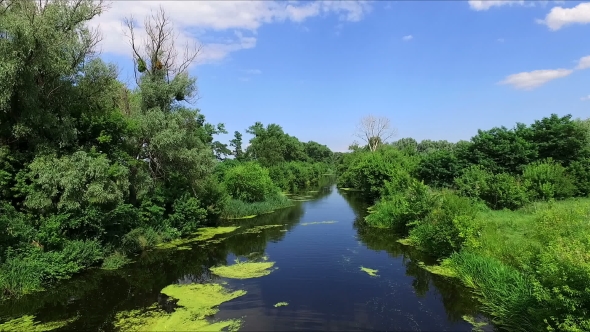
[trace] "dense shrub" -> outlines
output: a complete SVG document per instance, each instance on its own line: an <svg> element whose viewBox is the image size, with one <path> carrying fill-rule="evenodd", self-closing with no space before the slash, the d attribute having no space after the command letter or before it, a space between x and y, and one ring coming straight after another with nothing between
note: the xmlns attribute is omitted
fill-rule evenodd
<svg viewBox="0 0 590 332"><path fill-rule="evenodd" d="M432 210L433 199L428 187L419 181L411 178L406 187L402 190L398 190L399 183L386 182L384 191L387 193L375 206L372 213L366 217L367 224L377 227L381 227L392 228L403 234L407 233L409 225L422 219Z"/></svg>
<svg viewBox="0 0 590 332"><path fill-rule="evenodd" d="M529 194L532 199L550 200L548 199L562 199L572 197L576 189L570 177L566 174L566 170L562 165L558 164L549 158L548 160L531 163L524 168L522 176L529 191Z"/></svg>
<svg viewBox="0 0 590 332"><path fill-rule="evenodd" d="M438 194L438 201L430 213L423 219L415 222L415 227L410 230L410 237L415 244L430 254L438 258L447 257L452 253L460 250L466 241L472 241L477 232L475 220L478 210L468 198L462 197L445 190Z"/></svg>
<svg viewBox="0 0 590 332"><path fill-rule="evenodd" d="M254 162L247 162L229 169L224 176L224 184L232 198L250 203L263 201L278 190L272 181L269 175L269 171L258 164Z"/></svg>
<svg viewBox="0 0 590 332"><path fill-rule="evenodd" d="M567 172L573 181L575 186L575 196L586 196L590 195L590 158L584 158L577 161L572 162L568 167Z"/></svg>
<svg viewBox="0 0 590 332"><path fill-rule="evenodd" d="M517 178L506 173L494 174L476 165L465 169L461 176L455 179L455 185L459 193L467 197L479 199L485 202L491 209L501 209L505 208L512 209L516 209L521 207L529 201L526 188Z"/></svg>

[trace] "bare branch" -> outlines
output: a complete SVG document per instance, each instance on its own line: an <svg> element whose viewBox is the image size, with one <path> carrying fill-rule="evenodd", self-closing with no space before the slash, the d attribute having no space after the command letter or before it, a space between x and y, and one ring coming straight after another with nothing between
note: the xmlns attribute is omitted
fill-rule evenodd
<svg viewBox="0 0 590 332"><path fill-rule="evenodd" d="M385 117L376 117L372 115L368 115L361 119L357 126L354 136L359 138L366 142L371 151L375 151L379 145L384 143L388 140L396 135L396 129L391 127L391 123L389 119Z"/></svg>

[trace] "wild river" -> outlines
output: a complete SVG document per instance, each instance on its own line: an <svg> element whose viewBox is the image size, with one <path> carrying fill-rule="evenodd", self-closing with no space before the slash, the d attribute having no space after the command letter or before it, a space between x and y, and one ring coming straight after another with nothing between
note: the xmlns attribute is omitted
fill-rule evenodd
<svg viewBox="0 0 590 332"><path fill-rule="evenodd" d="M419 262L434 263L415 250L396 242L397 238L390 232L363 226L361 221L367 213L367 205L353 192L340 191L331 185L307 194L310 200L298 202L294 207L258 217L232 222L241 227L236 231L218 236L205 246L193 243L192 250L156 249L137 256L134 262L119 270L109 271L97 269L88 271L45 291L0 304L0 321L29 314L43 322L77 318L60 330L115 331L114 323L117 312L146 308L157 302L166 303L162 290L167 285L210 282L223 283L230 290L245 290L247 294L221 304L213 320L242 319L241 331L335 330L356 331L471 331L474 326L463 319L464 315L483 320L469 291L452 280L428 272L419 266ZM226 279L211 273L210 267L231 264L237 259L244 260L264 257L277 268L266 276L248 279ZM247 233L252 227L278 224L283 225ZM378 270L372 276L360 267ZM281 301L289 305L275 307Z"/></svg>

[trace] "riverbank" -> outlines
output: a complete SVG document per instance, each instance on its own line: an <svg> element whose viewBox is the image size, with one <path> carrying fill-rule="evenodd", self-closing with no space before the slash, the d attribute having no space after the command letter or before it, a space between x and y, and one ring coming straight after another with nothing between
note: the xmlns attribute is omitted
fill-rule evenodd
<svg viewBox="0 0 590 332"><path fill-rule="evenodd" d="M537 202L515 211L504 210L479 212L471 226L476 232L460 251L443 260L440 266L422 266L433 273L458 278L464 284L472 289L482 304L482 309L493 317L495 323L511 331L540 331L556 325L563 331L581 331L590 329L588 290L590 286L590 216L590 198L577 198L554 202ZM423 249L420 239L411 232L409 238L402 242Z"/></svg>

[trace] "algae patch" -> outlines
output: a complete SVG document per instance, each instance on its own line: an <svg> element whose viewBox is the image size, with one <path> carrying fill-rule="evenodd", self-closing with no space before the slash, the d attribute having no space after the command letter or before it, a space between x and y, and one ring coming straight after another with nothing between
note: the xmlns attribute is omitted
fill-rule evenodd
<svg viewBox="0 0 590 332"><path fill-rule="evenodd" d="M407 238L403 239L398 239L397 242L401 244L409 246L412 245L412 242L410 238Z"/></svg>
<svg viewBox="0 0 590 332"><path fill-rule="evenodd" d="M360 270L365 272L371 276L376 277L380 276L378 275L377 274L378 270L374 269L366 268L362 266L361 265Z"/></svg>
<svg viewBox="0 0 590 332"><path fill-rule="evenodd" d="M229 266L225 266L211 267L210 270L215 274L222 277L228 278L239 279L243 279L256 278L268 275L272 272L271 268L274 266L275 262L241 262L237 260L235 264Z"/></svg>
<svg viewBox="0 0 590 332"><path fill-rule="evenodd" d="M279 224L281 225L265 225L257 226L250 228L243 232L245 234L252 234L261 233L263 230L273 228L286 226L283 224Z"/></svg>
<svg viewBox="0 0 590 332"><path fill-rule="evenodd" d="M213 322L209 322L206 318L215 314L219 311L218 306L223 303L244 295L246 291L240 290L231 292L219 284L191 284L187 285L169 285L160 292L176 300L178 306L174 312L170 313L158 308L156 304L144 310L135 310L117 313L115 326L122 331L219 331L226 328L232 331L237 331L241 324L241 320L237 319Z"/></svg>
<svg viewBox="0 0 590 332"><path fill-rule="evenodd" d="M288 304L288 302L279 302L273 306L276 308L278 307L287 306Z"/></svg>
<svg viewBox="0 0 590 332"><path fill-rule="evenodd" d="M49 331L63 327L76 320L77 317L70 319L61 321L57 321L42 323L35 321L35 317L31 315L27 315L10 320L0 325L0 331L4 332L13 331L33 331L37 332L44 331Z"/></svg>
<svg viewBox="0 0 590 332"><path fill-rule="evenodd" d="M333 224L338 222L336 221L323 221L319 222L316 222L302 223L299 225L305 226L309 225L322 224Z"/></svg>
<svg viewBox="0 0 590 332"><path fill-rule="evenodd" d="M237 217L227 217L226 219L230 220L234 220L249 219L256 217L258 215L247 215L249 216Z"/></svg>
<svg viewBox="0 0 590 332"><path fill-rule="evenodd" d="M204 227L197 230L197 232L193 233L194 236L190 238L179 239L159 244L155 247L158 249L169 249L176 248L182 250L187 250L188 247L186 245L192 242L199 241L205 241L210 240L217 235L229 233L234 231L240 227L238 226L229 226L225 227ZM220 242L215 240L214 240L209 243Z"/></svg>
<svg viewBox="0 0 590 332"><path fill-rule="evenodd" d="M426 265L422 262L418 262L418 266L428 271L428 272L442 276L449 277L455 277L457 276L454 270L450 267L446 261L444 261L439 265L434 265L430 266Z"/></svg>

